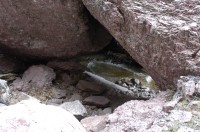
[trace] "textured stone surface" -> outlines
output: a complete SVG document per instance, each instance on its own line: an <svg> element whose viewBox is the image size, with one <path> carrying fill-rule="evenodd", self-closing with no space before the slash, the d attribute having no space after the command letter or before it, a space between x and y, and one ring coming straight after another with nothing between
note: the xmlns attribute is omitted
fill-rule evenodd
<svg viewBox="0 0 200 132"><path fill-rule="evenodd" d="M100 23L106 27L109 31L138 63L142 65L150 74L160 88L165 89L170 88L174 88L176 84L177 79L182 75L193 75L195 76L200 75L200 56L199 47L200 39L199 41L200 33L200 19L199 15L200 11L200 0L169 0L171 1L163 0L116 0L82 0L84 4L90 12Z"/></svg>
<svg viewBox="0 0 200 132"><path fill-rule="evenodd" d="M81 123L85 129L89 132L98 132L106 127L106 123L107 121L108 115L103 115L105 116L95 116L87 117L81 120Z"/></svg>
<svg viewBox="0 0 200 132"><path fill-rule="evenodd" d="M75 116L80 119L81 118L85 116L86 116L87 112L87 111L80 101L78 100L71 102L66 102L59 106L62 108L71 113Z"/></svg>
<svg viewBox="0 0 200 132"><path fill-rule="evenodd" d="M40 57L70 57L78 54L82 52L93 52L101 49L108 44L111 39L111 37L107 31L91 17L85 9L81 1L82 0L58 0L54 1L48 0L43 1L39 0L34 0L24 1L18 0L12 1L2 0L0 4L0 43L1 48L11 53L33 56Z"/></svg>
<svg viewBox="0 0 200 132"><path fill-rule="evenodd" d="M47 105L41 104L36 101L31 100L27 101L24 101L20 102L15 105L7 106L1 108L0 111L0 131L3 132L15 132L13 131L20 132L62 132L86 132L86 131L83 127L76 119L72 114L58 107Z"/></svg>
<svg viewBox="0 0 200 132"><path fill-rule="evenodd" d="M200 94L200 86L199 88L200 84L199 86L200 82L199 84L200 80L200 76L182 76L178 79L177 83L177 87L180 92L181 92L182 96L187 98L192 97L193 94L194 96L194 93L199 94Z"/></svg>
<svg viewBox="0 0 200 132"><path fill-rule="evenodd" d="M10 89L7 84L7 81L3 80L0 79L0 103L7 104L9 103L9 98L11 97L10 93Z"/></svg>
<svg viewBox="0 0 200 132"><path fill-rule="evenodd" d="M30 67L24 72L24 73L21 79L19 78L15 80L12 84L12 89L17 90L15 89L25 91L29 90L29 88L33 87L37 88L41 88L46 86L50 86L51 85L53 80L55 79L56 75L53 70L53 69L50 68L44 65L34 65Z"/></svg>
<svg viewBox="0 0 200 132"><path fill-rule="evenodd" d="M100 132L122 132L126 131L131 132L143 132L148 130L154 122L155 121L161 118L161 115L163 115L162 109L165 101L165 93L161 93L157 98L150 100L152 99L145 101L133 100L125 103L114 110L113 114L109 115L108 118L107 122L108 122L105 129Z"/></svg>

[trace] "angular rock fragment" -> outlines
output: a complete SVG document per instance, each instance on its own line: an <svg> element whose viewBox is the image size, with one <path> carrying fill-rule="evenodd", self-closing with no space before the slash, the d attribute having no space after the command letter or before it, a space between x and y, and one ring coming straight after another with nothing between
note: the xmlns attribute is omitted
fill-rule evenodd
<svg viewBox="0 0 200 132"><path fill-rule="evenodd" d="M82 119L85 115L86 117L87 111L80 101L78 100L71 102L66 102L60 105L60 107L71 113L76 117L78 118L76 119Z"/></svg>
<svg viewBox="0 0 200 132"><path fill-rule="evenodd" d="M11 98L11 94L10 89L7 84L7 81L3 80L0 79L0 103L7 104L9 104L9 99Z"/></svg>

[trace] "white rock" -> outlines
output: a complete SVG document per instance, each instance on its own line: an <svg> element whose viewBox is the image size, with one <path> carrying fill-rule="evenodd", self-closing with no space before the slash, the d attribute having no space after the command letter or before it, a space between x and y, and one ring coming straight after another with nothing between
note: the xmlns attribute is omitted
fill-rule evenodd
<svg viewBox="0 0 200 132"><path fill-rule="evenodd" d="M195 92L200 94L200 81L196 84L195 91Z"/></svg>
<svg viewBox="0 0 200 132"><path fill-rule="evenodd" d="M71 113L75 116L85 116L87 114L87 110L85 108L79 100L75 100L77 101L70 102L66 102L60 105L60 107Z"/></svg>
<svg viewBox="0 0 200 132"><path fill-rule="evenodd" d="M177 132L195 132L194 129L190 128L186 126L181 126L178 130Z"/></svg>
<svg viewBox="0 0 200 132"><path fill-rule="evenodd" d="M0 103L2 103L7 104L10 97L10 92L9 88L7 84L7 81L0 79Z"/></svg>
<svg viewBox="0 0 200 132"><path fill-rule="evenodd" d="M189 122L192 118L192 113L190 112L179 110L172 110L169 116L168 117L169 120L172 121L177 121L181 123Z"/></svg>
<svg viewBox="0 0 200 132"><path fill-rule="evenodd" d="M193 81L187 81L189 82L184 82L183 87L182 85L182 90L184 97L192 96L195 92L195 82Z"/></svg>
<svg viewBox="0 0 200 132"><path fill-rule="evenodd" d="M47 105L41 104L36 101L30 100L25 100L14 105L8 106L6 106L0 109L0 132L62 132L87 132L74 116L70 113L66 111L61 108L54 106Z"/></svg>

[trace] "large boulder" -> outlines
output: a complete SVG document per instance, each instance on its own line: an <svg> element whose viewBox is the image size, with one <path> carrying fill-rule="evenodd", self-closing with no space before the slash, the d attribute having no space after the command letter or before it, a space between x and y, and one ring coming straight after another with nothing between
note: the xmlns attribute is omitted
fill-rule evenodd
<svg viewBox="0 0 200 132"><path fill-rule="evenodd" d="M82 4L81 0L54 0L56 1L48 0L43 1L41 0L28 0L24 1L18 0L12 1L2 0L0 3L0 47L6 51L12 53L35 57L45 58L46 57L71 57L80 53L85 52L93 52L101 49L107 45L111 39L111 37L107 31L96 21L91 17Z"/></svg>
<svg viewBox="0 0 200 132"><path fill-rule="evenodd" d="M177 80L181 75L187 75L200 76L200 44L200 19L199 15L200 11L200 0L169 0L171 1L163 0L101 0L82 0L85 5L92 15L103 25L107 28L110 32L137 62L143 66L150 74L159 86L163 89L169 88L173 88L176 86Z"/></svg>

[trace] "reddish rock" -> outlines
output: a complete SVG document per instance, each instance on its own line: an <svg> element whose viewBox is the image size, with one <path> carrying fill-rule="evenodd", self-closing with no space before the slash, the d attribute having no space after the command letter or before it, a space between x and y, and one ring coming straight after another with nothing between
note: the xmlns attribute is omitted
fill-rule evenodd
<svg viewBox="0 0 200 132"><path fill-rule="evenodd" d="M200 46L199 48L200 41L199 37L200 29L200 19L199 15L200 11L200 0L169 0L171 1L163 0L136 0L138 1L130 0L82 0L84 4L90 12L100 23L106 27L113 36L128 52L136 61L144 67L156 82L158 86L162 89L175 88L176 84L178 78L183 75L187 75L200 76Z"/></svg>
<svg viewBox="0 0 200 132"><path fill-rule="evenodd" d="M83 100L83 102L84 104L89 105L93 105L99 107L103 107L104 108L108 106L110 102L111 101L107 98L103 96L90 96L86 98Z"/></svg>
<svg viewBox="0 0 200 132"><path fill-rule="evenodd" d="M133 100L125 103L114 110L113 114L111 114L108 116L106 128L101 132L140 132L145 132L149 130L149 132L152 132L151 127L154 123L166 114L162 111L164 103L165 103L166 99L166 95L170 94L167 92L162 92L158 94L156 98L145 101L141 100ZM159 130L155 131L157 132Z"/></svg>
<svg viewBox="0 0 200 132"><path fill-rule="evenodd" d="M92 52L100 50L104 47L110 42L111 38L110 34L96 21L92 18L86 10L81 1L82 0L61 0L55 1L47 0L43 1L39 0L27 1L23 1L19 0L13 1L2 0L0 4L0 47L10 53L12 53L41 58L48 57L71 57L84 52Z"/></svg>

